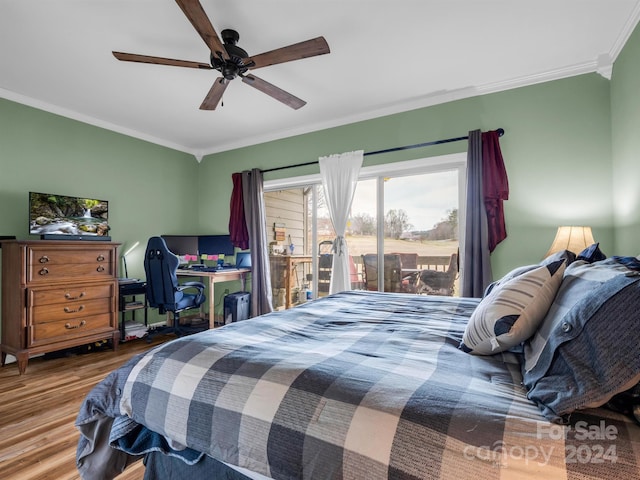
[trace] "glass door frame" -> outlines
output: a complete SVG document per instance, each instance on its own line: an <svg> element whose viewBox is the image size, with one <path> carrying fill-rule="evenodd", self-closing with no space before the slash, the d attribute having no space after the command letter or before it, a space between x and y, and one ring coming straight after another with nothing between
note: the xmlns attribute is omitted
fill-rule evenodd
<svg viewBox="0 0 640 480"><path fill-rule="evenodd" d="M460 264L463 265L466 207L466 183L467 151L457 153L413 160L385 163L361 168L358 180L365 180L377 178L377 199L376 212L378 271L383 272L384 265L384 177L397 177L421 174L435 173L441 171L458 170L458 198L459 202L458 213ZM322 183L321 174L316 174L289 177L270 180L264 180L264 192L312 186L321 187ZM312 244L311 248L314 298L317 293L318 251L317 214L317 190L313 187L312 194ZM383 292L383 282L378 282L378 290ZM460 271L461 277L465 272Z"/></svg>

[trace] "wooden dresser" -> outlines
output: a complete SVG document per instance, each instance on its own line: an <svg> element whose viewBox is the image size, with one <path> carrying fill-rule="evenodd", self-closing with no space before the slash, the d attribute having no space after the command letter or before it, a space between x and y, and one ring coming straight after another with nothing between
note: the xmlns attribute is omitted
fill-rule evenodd
<svg viewBox="0 0 640 480"><path fill-rule="evenodd" d="M117 270L117 243L97 241L35 240L31 241L10 240L2 242L2 328L0 349L2 366L8 353L16 357L20 374L24 373L30 356L86 344L105 339L111 339L115 351L119 339L117 299L118 293Z"/></svg>

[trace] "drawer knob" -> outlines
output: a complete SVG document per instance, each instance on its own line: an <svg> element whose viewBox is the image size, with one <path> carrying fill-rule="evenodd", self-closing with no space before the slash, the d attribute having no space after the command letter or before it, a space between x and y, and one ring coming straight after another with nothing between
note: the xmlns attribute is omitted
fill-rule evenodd
<svg viewBox="0 0 640 480"><path fill-rule="evenodd" d="M99 262L103 262L105 259L105 257L101 254L97 257L97 261Z"/></svg>
<svg viewBox="0 0 640 480"><path fill-rule="evenodd" d="M83 298L86 294L86 292L80 292L79 296L73 297L69 292L65 293L65 298L69 300L77 300Z"/></svg>
<svg viewBox="0 0 640 480"><path fill-rule="evenodd" d="M106 271L105 270L104 266L100 265L97 267L97 271L100 272Z"/></svg>
<svg viewBox="0 0 640 480"><path fill-rule="evenodd" d="M43 268L39 271L39 275L44 276L48 274L49 272L47 268L45 267Z"/></svg>
<svg viewBox="0 0 640 480"><path fill-rule="evenodd" d="M84 305L80 305L77 309L73 309L68 307L64 307L64 311L67 313L76 313L81 311L85 309Z"/></svg>
<svg viewBox="0 0 640 480"><path fill-rule="evenodd" d="M76 329L81 327L85 325L87 321L83 320L77 325L71 325L70 323L66 323L65 326L66 329Z"/></svg>
<svg viewBox="0 0 640 480"><path fill-rule="evenodd" d="M47 263L49 262L49 258L45 255L43 255L39 260L39 262L45 264L43 263Z"/></svg>

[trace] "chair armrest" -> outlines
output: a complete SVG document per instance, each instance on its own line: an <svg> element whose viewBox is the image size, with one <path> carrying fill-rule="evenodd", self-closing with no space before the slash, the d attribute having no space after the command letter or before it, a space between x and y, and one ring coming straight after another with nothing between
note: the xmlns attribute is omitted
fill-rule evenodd
<svg viewBox="0 0 640 480"><path fill-rule="evenodd" d="M194 281L190 281L178 284L177 291L182 293L184 290L193 289L198 291L195 294L195 304L199 305L204 302L205 298L204 294L205 286L202 282Z"/></svg>
<svg viewBox="0 0 640 480"><path fill-rule="evenodd" d="M185 290L189 288L193 288L199 290L200 292L204 292L205 286L202 282L193 281L189 281L189 282L180 283L177 288L177 291L181 291Z"/></svg>

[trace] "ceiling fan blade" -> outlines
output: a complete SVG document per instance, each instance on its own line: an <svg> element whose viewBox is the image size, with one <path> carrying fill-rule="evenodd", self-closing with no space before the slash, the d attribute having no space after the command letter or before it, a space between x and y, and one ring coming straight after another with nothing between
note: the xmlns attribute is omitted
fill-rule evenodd
<svg viewBox="0 0 640 480"><path fill-rule="evenodd" d="M306 102L295 96L253 75L247 75L242 77L242 82L249 85L296 110L300 108L306 104Z"/></svg>
<svg viewBox="0 0 640 480"><path fill-rule="evenodd" d="M176 0L183 12L209 48L212 53L225 59L230 59L218 35L211 23L201 4L198 0Z"/></svg>
<svg viewBox="0 0 640 480"><path fill-rule="evenodd" d="M204 63L182 60L172 59L161 57L150 56L112 51L114 57L121 61L125 61L145 63L194 68L203 69L214 69L211 65Z"/></svg>
<svg viewBox="0 0 640 480"><path fill-rule="evenodd" d="M260 54L247 58L244 63L251 69L254 69L285 62L331 53L325 38L321 36L316 38L291 45Z"/></svg>
<svg viewBox="0 0 640 480"><path fill-rule="evenodd" d="M205 98L200 107L201 110L215 110L223 95L229 83L224 77L219 77L215 81Z"/></svg>

